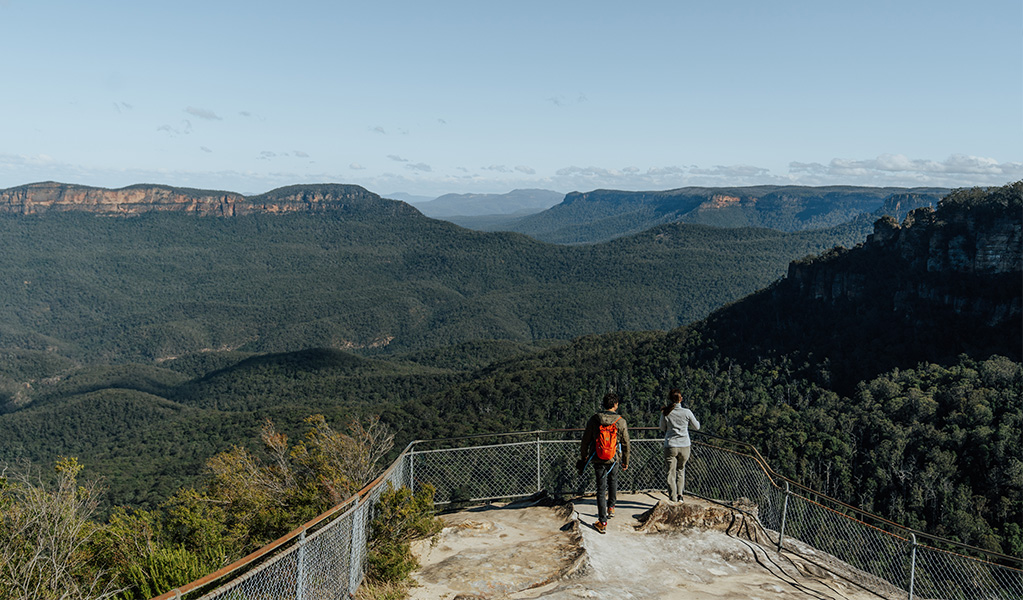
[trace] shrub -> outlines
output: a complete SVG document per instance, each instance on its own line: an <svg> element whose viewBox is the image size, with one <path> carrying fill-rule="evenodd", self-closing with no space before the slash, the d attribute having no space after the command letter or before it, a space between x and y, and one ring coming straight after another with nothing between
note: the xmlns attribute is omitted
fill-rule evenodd
<svg viewBox="0 0 1023 600"><path fill-rule="evenodd" d="M369 585L379 587L386 583L408 586L411 573L420 566L411 549L411 542L438 533L442 527L442 522L436 517L433 506L434 488L428 485L415 495L406 486L396 489L388 483L388 489L382 493L371 526L366 578Z"/></svg>

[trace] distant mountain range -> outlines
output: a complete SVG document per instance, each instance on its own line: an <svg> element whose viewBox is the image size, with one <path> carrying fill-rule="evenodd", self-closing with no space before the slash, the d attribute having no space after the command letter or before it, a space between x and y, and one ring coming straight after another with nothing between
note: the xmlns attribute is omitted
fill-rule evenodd
<svg viewBox="0 0 1023 600"><path fill-rule="evenodd" d="M414 203L415 207L428 216L436 218L493 216L496 215L527 215L543 211L561 202L565 196L557 192L539 189L517 189L505 194L447 194L430 201Z"/></svg>
<svg viewBox="0 0 1023 600"><path fill-rule="evenodd" d="M565 196L549 190L515 190L506 194L450 194L415 204L415 210L478 231L515 231L542 241L561 244L595 243L637 233L656 226L674 222L726 227L762 227L788 232L834 227L858 219L867 230L874 219L886 215L901 220L911 209L935 205L950 190L937 188L906 188L759 186L734 188L686 188L654 192L600 190L584 193L574 192ZM0 213L31 214L74 211L126 216L152 211L226 217L256 214L320 213L362 210L369 202L381 205L379 196L355 185L323 184L289 186L251 197L229 192L142 184L114 190L45 181L0 191ZM391 201L386 210L403 212L411 208L407 203Z"/></svg>
<svg viewBox="0 0 1023 600"><path fill-rule="evenodd" d="M273 353L317 346L372 353L406 351L483 339L529 342L621 330L669 329L695 320L782 277L789 261L864 240L863 224L847 224L825 230L789 233L753 228L728 229L673 223L603 244L570 246L542 243L520 234L476 232L426 217L406 203L381 198L357 186L329 185L290 186L255 197L150 185L108 190L49 183L0 191L0 238L5 242L0 274L6 288L0 308L0 348L50 352L86 362L162 359L215 348Z"/></svg>
<svg viewBox="0 0 1023 600"><path fill-rule="evenodd" d="M115 190L48 182L0 190L0 231L6 247L0 277L9 284L0 311L0 348L55 349L73 359L114 361L169 357L217 347L266 352L321 346L372 352L414 350L484 338L528 342L620 330L669 329L705 317L714 309L763 288L783 275L788 262L838 246L851 247L865 240L875 219L886 214L898 221L914 208L937 203L938 189L765 187L724 189L697 188L645 193L602 191L570 195L553 208L518 221L524 230L601 235L613 241L583 247L546 244L513 234L472 232L427 217L407 203L384 199L358 186L332 184L288 186L256 196L155 185L137 185ZM522 190L496 198L551 199L553 192ZM133 219L87 219L89 215L117 215ZM660 224L623 237L626 232L659 220ZM748 227L751 221L790 232ZM449 196L453 206L468 196Z"/></svg>
<svg viewBox="0 0 1023 600"><path fill-rule="evenodd" d="M556 243L593 243L639 232L664 223L680 222L725 227L763 227L789 232L830 227L848 222L861 216L887 214L901 220L911 209L934 205L951 190L938 188L878 188L841 186L819 187L785 186L757 186L730 188L707 188L691 187L665 191L637 192L606 190L568 194L561 203L547 210L515 220L505 220L493 225L481 224L481 229L497 229L520 232L540 240Z"/></svg>

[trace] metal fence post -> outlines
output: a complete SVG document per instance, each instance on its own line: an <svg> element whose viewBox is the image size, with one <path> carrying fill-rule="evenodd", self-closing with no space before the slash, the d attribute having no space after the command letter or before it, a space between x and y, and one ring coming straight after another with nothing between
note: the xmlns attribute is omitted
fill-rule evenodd
<svg viewBox="0 0 1023 600"><path fill-rule="evenodd" d="M415 448L413 447L408 449L408 489L412 491L412 494L415 494Z"/></svg>
<svg viewBox="0 0 1023 600"><path fill-rule="evenodd" d="M778 551L781 552L783 548L783 540L787 515L787 509L789 501L790 489L789 482L785 481L785 496L783 506L783 510L779 534L778 547Z"/></svg>
<svg viewBox="0 0 1023 600"><path fill-rule="evenodd" d="M915 534L911 533L910 535L911 545L911 561L910 570L909 593L909 600L913 600L914 596L915 570L916 547L917 545Z"/></svg>
<svg viewBox="0 0 1023 600"><path fill-rule="evenodd" d="M541 444L540 435L541 434L537 433L536 438L536 491L539 492L541 491Z"/></svg>
<svg viewBox="0 0 1023 600"><path fill-rule="evenodd" d="M296 600L304 600L305 593L306 571L305 559L306 549L306 533L304 529L300 535L298 545L296 595Z"/></svg>
<svg viewBox="0 0 1023 600"><path fill-rule="evenodd" d="M362 577L363 564L359 554L368 553L368 534L366 522L368 518L366 514L369 509L371 503L367 501L361 505L357 502L351 513L350 527L349 572L348 592L353 595L357 589Z"/></svg>

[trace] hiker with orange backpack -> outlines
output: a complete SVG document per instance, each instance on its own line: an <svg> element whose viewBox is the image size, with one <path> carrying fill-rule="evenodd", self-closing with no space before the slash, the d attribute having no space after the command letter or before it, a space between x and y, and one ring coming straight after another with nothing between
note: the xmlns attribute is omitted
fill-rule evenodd
<svg viewBox="0 0 1023 600"><path fill-rule="evenodd" d="M602 401L603 410L594 414L587 423L581 442L581 457L577 465L581 475L587 463L592 462L597 482L598 521L594 528L600 533L606 533L608 517L613 517L617 493L617 484L618 464L624 470L628 470L629 462L630 443L626 421L617 412L620 398L613 392L607 392Z"/></svg>

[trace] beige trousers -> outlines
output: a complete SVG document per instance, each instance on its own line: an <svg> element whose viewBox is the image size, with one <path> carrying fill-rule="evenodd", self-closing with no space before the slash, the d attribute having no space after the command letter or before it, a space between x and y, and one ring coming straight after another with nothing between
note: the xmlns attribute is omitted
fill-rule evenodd
<svg viewBox="0 0 1023 600"><path fill-rule="evenodd" d="M684 447L672 447L664 448L664 453L667 470L667 480L669 492L669 497L672 502L677 502L682 499L685 487L685 468L691 453L691 446Z"/></svg>

